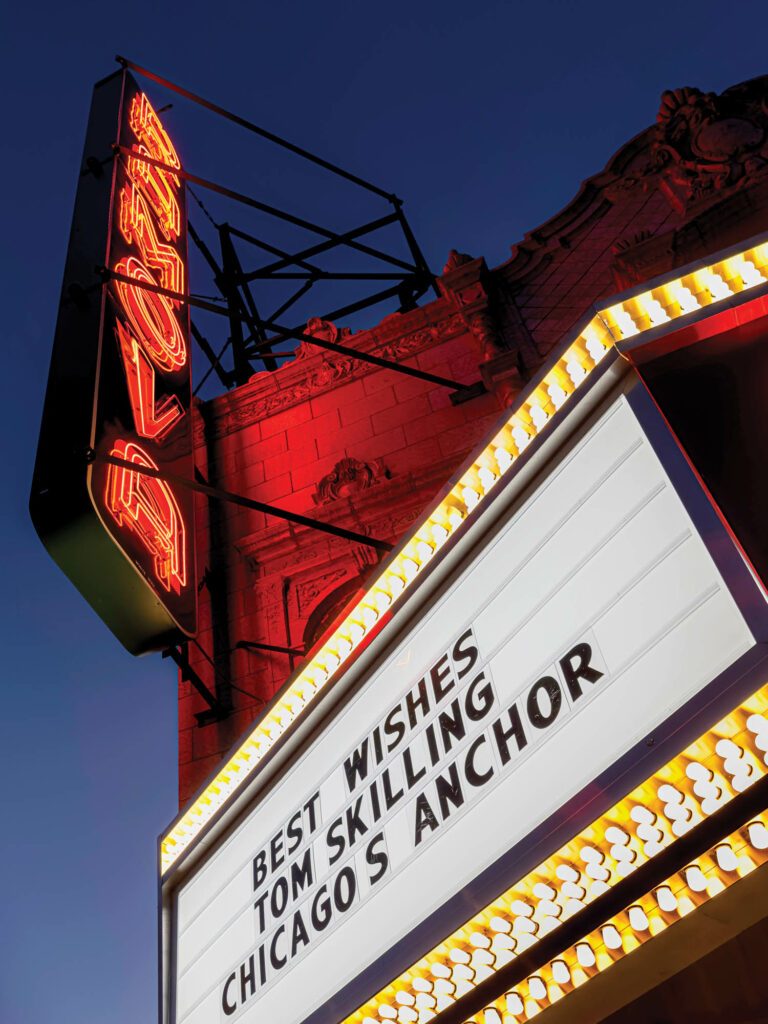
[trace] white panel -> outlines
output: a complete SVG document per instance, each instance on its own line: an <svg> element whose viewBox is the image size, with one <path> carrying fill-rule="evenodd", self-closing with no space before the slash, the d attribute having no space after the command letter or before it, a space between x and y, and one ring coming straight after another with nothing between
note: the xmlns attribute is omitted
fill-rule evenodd
<svg viewBox="0 0 768 1024"><path fill-rule="evenodd" d="M299 1023L460 888L520 840L753 645L754 640L705 547L625 399L620 399L458 578L271 793L178 894L177 1024L217 1024L222 1021ZM408 722L407 694L414 708L415 726L349 796L343 760L367 737L369 756L377 748L371 732L399 705L389 727ZM451 669L439 705L427 678L428 710L423 715L416 703L419 679L434 666ZM324 929L322 915L312 926L312 902L323 908L323 885L338 887L339 909ZM271 843L276 861L295 843L293 854L254 889L253 859L269 864ZM332 864L340 837L357 829L357 842ZM312 879L288 869L311 849ZM457 676L472 660L469 641L455 642L470 629L478 652L470 672ZM499 733L515 724L513 707L520 716L518 731L504 740ZM247 978L250 955L254 956L254 993ZM288 956L286 967L269 965L273 939L276 965ZM263 983L259 971L260 949L267 969ZM460 717L445 718L457 699ZM394 804L386 810L386 785Z"/></svg>

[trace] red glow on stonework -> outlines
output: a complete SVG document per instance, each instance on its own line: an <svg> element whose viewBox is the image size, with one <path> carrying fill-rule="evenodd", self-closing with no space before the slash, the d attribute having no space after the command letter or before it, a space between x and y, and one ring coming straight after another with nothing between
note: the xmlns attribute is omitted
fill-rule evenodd
<svg viewBox="0 0 768 1024"><path fill-rule="evenodd" d="M167 239L176 240L180 233L180 209L175 193L180 187L180 178L171 172L148 164L140 160L129 158L129 173L143 190L158 219L160 228ZM141 93L134 97L129 110L129 125L140 144L133 147L136 152L171 166L180 168L180 161L173 146L158 117L145 95Z"/></svg>
<svg viewBox="0 0 768 1024"><path fill-rule="evenodd" d="M154 569L158 580L165 590L179 593L186 583L185 531L180 509L173 494L165 481L147 476L123 467L109 465L105 497L107 507L118 524L136 533L154 558ZM110 455L147 468L158 469L152 459L135 442L117 441L111 451Z"/></svg>
<svg viewBox="0 0 768 1024"><path fill-rule="evenodd" d="M137 433L143 437L158 441L162 439L179 419L183 416L184 410L178 398L174 396L168 396L157 404L155 396L155 372L146 354L131 333L119 320L116 324L116 331L123 358L130 401Z"/></svg>
<svg viewBox="0 0 768 1024"><path fill-rule="evenodd" d="M146 264L159 272L162 286L170 290L183 293L185 289L184 264L179 254L171 245L162 243L159 239L147 201L134 181L129 181L120 191L119 228L126 242L137 245Z"/></svg>
<svg viewBox="0 0 768 1024"><path fill-rule="evenodd" d="M156 367L162 371L174 371L182 368L187 363L187 347L182 329L177 319L171 300L167 297L122 281L115 281L114 285L120 302L136 337ZM119 261L114 268L115 272L148 284L157 285L157 280L137 257L130 256Z"/></svg>

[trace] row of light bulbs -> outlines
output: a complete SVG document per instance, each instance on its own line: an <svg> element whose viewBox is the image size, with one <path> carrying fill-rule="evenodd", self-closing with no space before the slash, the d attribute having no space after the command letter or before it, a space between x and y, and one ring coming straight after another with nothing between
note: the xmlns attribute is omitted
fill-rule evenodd
<svg viewBox="0 0 768 1024"><path fill-rule="evenodd" d="M425 1024L584 908L768 773L768 684L496 900L348 1018L345 1024L381 1024L385 1021L398 1021L402 1024ZM768 855L768 830L762 817L746 824L742 838L753 853L742 855L730 840L716 846L706 867L706 858L683 869L680 882L697 895L734 881ZM651 905L647 899L626 910L623 926L645 933ZM653 897L661 912L674 915L680 909L672 887L662 885ZM608 950L629 950L625 943L614 945L621 930L615 921L605 924L604 944ZM573 965L587 968L590 944L586 939L575 947Z"/></svg>

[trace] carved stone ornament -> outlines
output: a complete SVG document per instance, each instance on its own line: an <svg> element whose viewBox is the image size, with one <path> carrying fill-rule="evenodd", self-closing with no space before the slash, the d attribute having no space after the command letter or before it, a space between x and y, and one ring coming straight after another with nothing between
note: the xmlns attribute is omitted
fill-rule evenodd
<svg viewBox="0 0 768 1024"><path fill-rule="evenodd" d="M744 187L768 171L768 77L761 77L728 89L719 95L688 87L665 91L662 95L656 124L647 134L647 143L624 169L622 178L611 187L619 192L641 183L645 189L657 184L677 213L685 213L690 205Z"/></svg>
<svg viewBox="0 0 768 1024"><path fill-rule="evenodd" d="M332 471L321 479L318 483L314 498L316 504L327 504L339 498L350 496L370 487L379 479L389 477L389 473L379 459L372 463L362 462L353 458L344 458L335 465Z"/></svg>
<svg viewBox="0 0 768 1024"><path fill-rule="evenodd" d="M443 274L449 273L461 266L472 262L474 258L467 254L458 252L456 249L450 249L448 259L443 269Z"/></svg>

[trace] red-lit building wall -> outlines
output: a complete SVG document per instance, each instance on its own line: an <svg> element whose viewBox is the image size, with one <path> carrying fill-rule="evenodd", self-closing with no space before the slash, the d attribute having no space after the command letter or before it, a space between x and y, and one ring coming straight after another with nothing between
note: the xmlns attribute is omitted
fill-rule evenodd
<svg viewBox="0 0 768 1024"><path fill-rule="evenodd" d="M584 183L572 203L513 247L509 261L489 270L483 260L452 252L439 282L441 297L409 313L389 315L371 329L346 336L342 326L311 321L306 330L343 338L344 344L477 387L455 404L448 389L303 344L294 359L276 371L256 374L249 383L196 408L196 456L199 469L213 485L394 543L419 516L534 371L595 302L619 290L768 229L768 78L759 78L716 96L689 89L664 94L656 123L621 148L604 170ZM301 650L309 649L357 591L380 557L372 548L229 504L201 501L199 508L200 634L188 653L193 669L230 712L222 720L197 719L207 706L188 681L180 680L179 705L180 802L184 804L288 676L301 656L247 649L248 641Z"/></svg>

